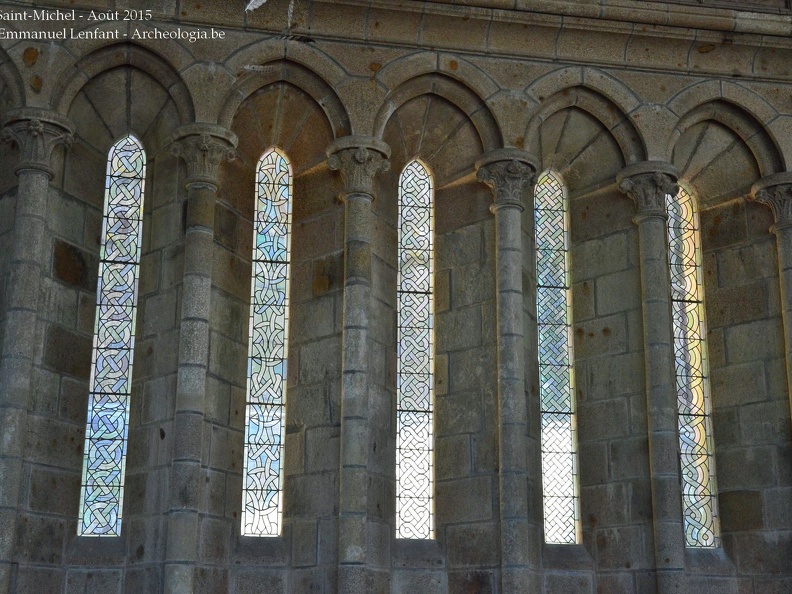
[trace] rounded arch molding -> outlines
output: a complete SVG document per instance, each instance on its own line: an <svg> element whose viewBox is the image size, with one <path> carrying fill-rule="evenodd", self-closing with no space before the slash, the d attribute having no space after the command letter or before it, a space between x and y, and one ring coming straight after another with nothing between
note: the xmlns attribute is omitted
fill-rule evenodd
<svg viewBox="0 0 792 594"><path fill-rule="evenodd" d="M683 89L672 97L666 104L666 107L680 118L702 105L718 100L724 100L739 106L744 111L763 125L769 124L778 114L775 108L757 93L741 85L728 81L718 81L710 80L696 83Z"/></svg>
<svg viewBox="0 0 792 594"><path fill-rule="evenodd" d="M311 97L323 110L333 131L334 138L338 138L348 135L351 131L351 123L347 112L342 102L328 82L306 66L286 58L282 58L256 67L240 77L226 96L218 120L219 124L230 129L234 117L242 103L257 90L278 82L285 82L293 85Z"/></svg>
<svg viewBox="0 0 792 594"><path fill-rule="evenodd" d="M647 151L642 135L624 110L607 96L596 90L580 83L561 88L549 96L539 95L541 99L538 106L528 121L525 134L526 139L537 138L542 124L553 115L566 109L577 108L587 113L597 120L611 135L618 145L625 163L639 162L646 160ZM544 168L558 164L542 164ZM640 105L636 101L636 107Z"/></svg>
<svg viewBox="0 0 792 594"><path fill-rule="evenodd" d="M500 91L498 84L485 72L468 61L457 55L433 52L417 52L388 63L377 73L376 80L390 93L410 80L426 74L441 73L467 87L485 101Z"/></svg>
<svg viewBox="0 0 792 594"><path fill-rule="evenodd" d="M8 89L10 102L9 108L21 108L25 106L25 99L24 84L20 72L13 61L3 48L0 48L0 83Z"/></svg>
<svg viewBox="0 0 792 594"><path fill-rule="evenodd" d="M470 120L480 138L484 152L502 147L503 143L500 128L492 112L483 99L467 86L439 72L419 75L401 84L388 95L375 118L373 134L378 138L382 138L387 124L392 115L403 105L415 98L425 95L436 95L446 100L462 111Z"/></svg>
<svg viewBox="0 0 792 594"><path fill-rule="evenodd" d="M141 46L133 44L115 44L98 49L80 59L63 73L54 88L54 109L62 115L66 115L74 99L87 82L103 72L121 66L130 66L148 74L162 85L173 101L179 114L180 125L194 122L195 114L193 99L186 84L172 65L155 53Z"/></svg>
<svg viewBox="0 0 792 594"><path fill-rule="evenodd" d="M744 142L751 152L763 176L769 175L784 171L784 161L780 149L763 124L740 106L729 101L721 99L716 99L698 106L683 116L673 131L669 143L668 154L672 155L678 140L686 131L699 123L707 121L714 121L729 129Z"/></svg>
<svg viewBox="0 0 792 594"><path fill-rule="evenodd" d="M626 85L614 77L595 68L574 66L556 69L538 78L530 85L524 89L524 93L531 99L533 103L541 106L547 99L570 88L577 87L589 89L607 99L623 114L629 114L642 105L642 100Z"/></svg>

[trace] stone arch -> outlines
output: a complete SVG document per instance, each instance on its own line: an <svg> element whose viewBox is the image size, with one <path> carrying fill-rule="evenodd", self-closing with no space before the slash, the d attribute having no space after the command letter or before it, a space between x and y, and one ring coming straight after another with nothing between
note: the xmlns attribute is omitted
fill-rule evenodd
<svg viewBox="0 0 792 594"><path fill-rule="evenodd" d="M502 134L493 114L482 98L467 86L441 73L435 73L419 75L407 81L392 91L387 97L376 116L374 126L374 137L383 138L386 126L395 112L409 102L423 95L432 95L440 97L465 114L475 128L484 152L502 147Z"/></svg>
<svg viewBox="0 0 792 594"><path fill-rule="evenodd" d="M549 98L569 88L579 87L588 89L606 98L624 114L628 114L641 106L642 100L626 85L612 76L595 68L587 68L574 66L561 68L548 73L538 78L524 90L525 94L531 98L535 104L541 105Z"/></svg>
<svg viewBox="0 0 792 594"><path fill-rule="evenodd" d="M627 164L646 160L646 149L642 136L632 121L623 110L604 95L586 86L576 85L559 90L552 95L544 98L529 120L524 135L529 152L540 157L542 161L542 169L553 169L561 175L571 192L595 186L615 177L619 170Z"/></svg>
<svg viewBox="0 0 792 594"><path fill-rule="evenodd" d="M260 66L252 67L238 79L226 96L218 120L220 125L230 128L238 110L245 100L258 90L278 82L284 82L294 86L308 95L322 108L333 131L334 139L351 134L351 123L347 112L342 102L329 83L306 66L284 58Z"/></svg>
<svg viewBox="0 0 792 594"><path fill-rule="evenodd" d="M22 108L25 104L24 84L20 72L13 61L4 49L0 48L0 91L4 96L0 97L0 112L5 109Z"/></svg>
<svg viewBox="0 0 792 594"><path fill-rule="evenodd" d="M187 86L174 68L160 56L141 46L133 44L115 44L98 49L78 60L72 67L65 70L56 84L54 94L54 109L65 116L73 101L82 88L92 79L105 71L121 66L130 66L145 72L166 89L178 111L180 125L194 122L195 114L193 99Z"/></svg>
<svg viewBox="0 0 792 594"><path fill-rule="evenodd" d="M597 91L582 85L562 89L544 99L531 117L527 126L525 137L529 143L533 143L542 124L556 113L573 107L592 115L602 126L608 130L618 144L626 163L642 161L646 159L646 148L640 133L624 111L606 96ZM535 153L541 155L541 150Z"/></svg>
<svg viewBox="0 0 792 594"><path fill-rule="evenodd" d="M230 56L225 65L235 76L240 75L250 66L265 66L270 63L286 60L292 63L299 64L313 73L322 73L321 79L333 89L347 76L346 72L337 61L315 47L307 44L274 37L266 39L241 47Z"/></svg>
<svg viewBox="0 0 792 594"><path fill-rule="evenodd" d="M716 99L695 106L681 118L670 136L668 152L681 173L681 178L692 187L703 205L747 193L752 183L762 177L783 171L784 163L781 150L764 125L752 114L735 103L722 99Z"/></svg>
<svg viewBox="0 0 792 594"><path fill-rule="evenodd" d="M686 88L674 95L666 104L667 108L681 118L701 105L721 99L739 105L741 109L761 123L766 125L778 115L777 110L766 100L751 90L739 84L728 81L716 81L710 80L697 83Z"/></svg>
<svg viewBox="0 0 792 594"><path fill-rule="evenodd" d="M458 55L432 52L417 52L389 63L377 73L376 80L390 92L405 84L410 80L425 74L441 73L467 87L484 100L488 99L500 90L498 84L484 71Z"/></svg>

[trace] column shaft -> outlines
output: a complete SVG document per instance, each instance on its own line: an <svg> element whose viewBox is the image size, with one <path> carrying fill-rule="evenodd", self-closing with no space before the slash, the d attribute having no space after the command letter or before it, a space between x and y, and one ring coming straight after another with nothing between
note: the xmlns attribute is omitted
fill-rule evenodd
<svg viewBox="0 0 792 594"><path fill-rule="evenodd" d="M335 141L328 150L328 165L333 170L339 170L344 181L345 223L344 247L345 251L342 344L342 385L339 496L338 575L338 594L389 591L387 575L378 572L373 563L369 534L371 528L368 515L369 461L371 454L371 417L369 409L368 338L372 267L371 253L372 215L371 205L375 195L373 181L378 172L387 170L389 151L387 145L373 138L352 136Z"/></svg>
<svg viewBox="0 0 792 594"><path fill-rule="evenodd" d="M501 591L513 593L529 592L530 585L530 531L528 509L528 411L525 387L523 290L522 267L524 255L522 249L522 231L523 193L527 187L532 191L536 175L535 161L527 154L511 149L501 149L487 154L477 163L478 179L491 187L496 201L490 209L495 215L496 242L497 391L499 470L500 577Z"/></svg>
<svg viewBox="0 0 792 594"><path fill-rule="evenodd" d="M775 227L779 273L782 316L784 329L785 347L785 355L789 403L792 412L792 226Z"/></svg>
<svg viewBox="0 0 792 594"><path fill-rule="evenodd" d="M643 340L644 352L650 473L654 538L654 549L658 594L676 594L682 590L684 579L684 530L682 513L678 456L678 439L677 402L671 308L671 292L666 225L665 196L677 194L676 171L672 166L660 163L640 163L629 167L619 174L620 188L636 202L638 213L634 220L638 227L640 271L642 292Z"/></svg>
<svg viewBox="0 0 792 594"><path fill-rule="evenodd" d="M792 172L786 172L768 176L759 180L751 189L755 200L769 207L773 213L775 224L771 229L776 234L782 318L784 329L785 352L789 405L792 413Z"/></svg>
<svg viewBox="0 0 792 594"><path fill-rule="evenodd" d="M218 187L217 170L222 159L233 157L234 138L220 130L198 133L191 127L174 146L174 152L184 158L188 165L186 230L184 242L184 260L176 400L174 423L174 445L171 470L170 501L166 554L165 591L170 594L185 594L197 592L196 569L200 566L199 547L202 517L208 512L207 482L206 477L208 461L203 459L204 447L204 421L207 408L207 379L209 347L215 200Z"/></svg>
<svg viewBox="0 0 792 594"><path fill-rule="evenodd" d="M18 509L21 496L27 427L27 411L30 403L32 374L36 349L36 331L39 307L39 290L42 273L48 263L46 214L51 173L50 159L53 148L59 144L69 144L72 138L70 124L59 116L31 111L22 111L10 119L4 131L4 138L17 144L20 150L20 163L16 170L18 181L13 228L13 240L6 287L5 326L0 347L0 460L0 592L9 589L17 533Z"/></svg>
<svg viewBox="0 0 792 594"><path fill-rule="evenodd" d="M367 352L371 267L370 222L371 212L371 197L364 194L354 194L346 197L345 206L346 223L345 230L345 264L342 342L343 346L342 370L341 449L339 547L339 562L343 564L366 564L366 527L368 498L367 481L368 446L370 442L368 388L368 356Z"/></svg>

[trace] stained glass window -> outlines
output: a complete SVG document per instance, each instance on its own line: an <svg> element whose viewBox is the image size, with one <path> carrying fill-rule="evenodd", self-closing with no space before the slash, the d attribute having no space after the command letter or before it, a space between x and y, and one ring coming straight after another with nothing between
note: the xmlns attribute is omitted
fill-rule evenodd
<svg viewBox="0 0 792 594"><path fill-rule="evenodd" d="M717 524L717 507L708 379L705 319L704 315L698 215L693 196L681 186L677 196L667 196L669 253L678 412L683 508L686 544L690 547L714 547L718 545Z"/></svg>
<svg viewBox="0 0 792 594"><path fill-rule="evenodd" d="M413 160L404 169L399 180L398 249L398 346L397 371L397 538L410 539L426 539L434 537L433 494L433 231L432 178L426 167L419 160Z"/></svg>
<svg viewBox="0 0 792 594"><path fill-rule="evenodd" d="M571 299L569 274L567 197L561 179L553 172L547 171L538 178L535 190L535 229L537 256L537 304L540 393L544 526L545 541L549 543L572 544L579 542L579 517L578 472L571 322Z"/></svg>
<svg viewBox="0 0 792 594"><path fill-rule="evenodd" d="M253 276L251 290L250 328L244 456L242 534L250 536L279 536L282 523L283 447L287 366L292 173L290 163L284 154L273 148L265 153L258 164L256 192L257 198L254 226L254 240L252 260Z"/></svg>
<svg viewBox="0 0 792 594"><path fill-rule="evenodd" d="M107 167L103 225L89 398L81 492L78 534L84 536L119 536L121 531L128 424L141 241L146 155L140 142L132 136L125 136L110 149Z"/></svg>

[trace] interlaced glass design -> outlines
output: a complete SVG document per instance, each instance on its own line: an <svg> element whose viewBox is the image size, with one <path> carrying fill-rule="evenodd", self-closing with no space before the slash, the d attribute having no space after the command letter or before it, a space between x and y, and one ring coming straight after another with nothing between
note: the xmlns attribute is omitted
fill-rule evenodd
<svg viewBox="0 0 792 594"><path fill-rule="evenodd" d="M110 149L107 166L103 224L89 398L81 489L78 534L82 536L120 537L121 530L130 397L141 243L146 155L140 142L131 135L121 139Z"/></svg>
<svg viewBox="0 0 792 594"><path fill-rule="evenodd" d="M292 178L291 166L285 155L273 147L259 160L256 184L257 198L254 226L254 242L252 260L253 275L251 291L250 328L244 456L242 534L250 536L279 536L282 523L283 447L287 367Z"/></svg>
<svg viewBox="0 0 792 594"><path fill-rule="evenodd" d="M538 179L535 191L535 229L537 256L537 304L540 392L544 525L545 541L549 543L572 544L579 542L579 516L578 471L571 321L571 299L569 276L567 201L562 181L554 172L546 171Z"/></svg>
<svg viewBox="0 0 792 594"><path fill-rule="evenodd" d="M434 231L432 199L433 195L432 178L426 167L419 160L413 160L404 169L399 180L398 249L398 342L397 377L397 538L410 539L426 539L434 537L433 491L433 235Z"/></svg>
<svg viewBox="0 0 792 594"><path fill-rule="evenodd" d="M685 536L687 547L718 547L717 507L708 379L707 357L698 217L693 197L681 186L677 196L667 196L668 233L674 343L678 410L678 421L682 478L682 493Z"/></svg>

